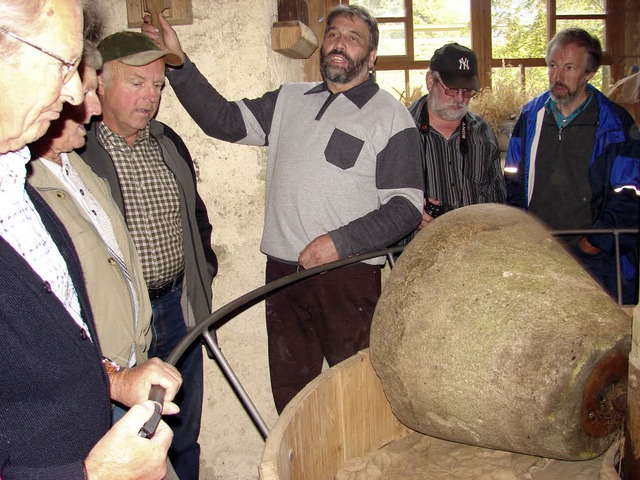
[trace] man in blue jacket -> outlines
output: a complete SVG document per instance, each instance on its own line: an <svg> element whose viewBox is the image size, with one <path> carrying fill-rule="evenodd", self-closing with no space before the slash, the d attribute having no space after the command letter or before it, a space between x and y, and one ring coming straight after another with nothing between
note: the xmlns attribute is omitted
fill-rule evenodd
<svg viewBox="0 0 640 480"><path fill-rule="evenodd" d="M511 137L505 167L508 204L526 209L541 219L553 230L568 230L592 228L637 228L639 223L640 162L630 134L633 121L626 111L610 101L599 91L588 83L600 66L602 50L599 40L582 29L570 28L557 33L547 47L546 59L549 77L549 90L525 105ZM579 260L611 295L619 296L616 278L616 253L613 234L562 236ZM638 299L636 237L623 234L621 238L622 300L624 304L635 304Z"/></svg>

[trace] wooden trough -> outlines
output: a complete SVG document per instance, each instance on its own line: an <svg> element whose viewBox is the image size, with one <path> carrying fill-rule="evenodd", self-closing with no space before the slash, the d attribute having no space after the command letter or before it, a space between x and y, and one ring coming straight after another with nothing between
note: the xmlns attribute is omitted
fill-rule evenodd
<svg viewBox="0 0 640 480"><path fill-rule="evenodd" d="M348 459L364 454L405 436L410 432L393 414L383 391L381 383L370 363L366 349L324 372L301 391L284 410L267 438L259 470L261 480L308 480L333 478Z"/></svg>
<svg viewBox="0 0 640 480"><path fill-rule="evenodd" d="M350 459L363 456L386 445L404 438L414 432L402 424L394 415L383 391L382 385L370 363L368 350L364 350L324 372L300 392L284 410L267 438L259 470L260 480L332 480ZM614 459L618 444L614 444L606 454L590 462L598 462L599 473L592 480L612 480L620 478L613 467Z"/></svg>

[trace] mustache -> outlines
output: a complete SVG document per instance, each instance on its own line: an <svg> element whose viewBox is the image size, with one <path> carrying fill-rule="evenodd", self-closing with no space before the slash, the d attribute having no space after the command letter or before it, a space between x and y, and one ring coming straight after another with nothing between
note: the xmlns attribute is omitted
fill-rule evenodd
<svg viewBox="0 0 640 480"><path fill-rule="evenodd" d="M349 61L353 60L345 53L344 52L337 49L333 49L325 55L327 57L333 55L338 55L344 58Z"/></svg>
<svg viewBox="0 0 640 480"><path fill-rule="evenodd" d="M555 82L553 86L554 87L562 87L566 89L568 89L568 86L561 82Z"/></svg>

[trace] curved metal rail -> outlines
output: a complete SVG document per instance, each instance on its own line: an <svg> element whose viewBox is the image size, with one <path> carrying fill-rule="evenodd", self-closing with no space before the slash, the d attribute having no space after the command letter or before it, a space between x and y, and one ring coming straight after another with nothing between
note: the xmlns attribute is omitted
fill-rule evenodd
<svg viewBox="0 0 640 480"><path fill-rule="evenodd" d="M386 256L401 252L404 247L393 247L350 257L306 270L301 270L295 273L264 285L239 297L215 311L206 319L195 326L175 347L166 360L170 364L174 365L190 344L202 335L213 353L227 379L264 439L269 435L269 429L221 351L209 329L226 320L229 315L236 315L262 300L264 296L275 290L282 288L290 284L314 275L372 258Z"/></svg>

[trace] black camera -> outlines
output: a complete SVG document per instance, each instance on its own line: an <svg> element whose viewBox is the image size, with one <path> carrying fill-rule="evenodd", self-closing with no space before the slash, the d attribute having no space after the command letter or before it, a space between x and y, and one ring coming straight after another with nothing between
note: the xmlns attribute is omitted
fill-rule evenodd
<svg viewBox="0 0 640 480"><path fill-rule="evenodd" d="M431 203L427 198L427 202L425 208L425 212L430 216L434 218L434 219L450 210L447 205L442 204L438 205Z"/></svg>

